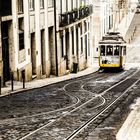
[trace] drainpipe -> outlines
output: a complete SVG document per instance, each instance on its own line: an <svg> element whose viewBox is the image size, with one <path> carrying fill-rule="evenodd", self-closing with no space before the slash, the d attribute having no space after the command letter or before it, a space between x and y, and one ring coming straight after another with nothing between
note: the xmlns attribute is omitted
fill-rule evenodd
<svg viewBox="0 0 140 140"><path fill-rule="evenodd" d="M55 37L55 54L56 68L56 76L58 76L58 60L57 47L57 30L56 17L56 0L54 0L54 23Z"/></svg>

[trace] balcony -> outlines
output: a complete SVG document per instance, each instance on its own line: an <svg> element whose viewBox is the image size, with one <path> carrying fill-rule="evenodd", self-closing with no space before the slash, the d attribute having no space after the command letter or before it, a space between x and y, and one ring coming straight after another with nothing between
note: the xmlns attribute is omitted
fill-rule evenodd
<svg viewBox="0 0 140 140"><path fill-rule="evenodd" d="M74 22L78 19L78 9L77 11L73 11L64 13L60 15L60 27L66 26L73 23Z"/></svg>
<svg viewBox="0 0 140 140"><path fill-rule="evenodd" d="M60 14L60 27L63 27L73 23L86 17L90 16L93 12L93 5L87 5L89 6L80 7L79 9L75 9L71 11Z"/></svg>

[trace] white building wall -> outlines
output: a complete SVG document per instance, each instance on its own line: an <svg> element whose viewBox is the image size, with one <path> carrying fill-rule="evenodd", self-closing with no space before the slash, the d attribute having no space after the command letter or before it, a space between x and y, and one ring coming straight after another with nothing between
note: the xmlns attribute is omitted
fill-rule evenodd
<svg viewBox="0 0 140 140"><path fill-rule="evenodd" d="M63 27L59 27L60 32L62 33L64 38L66 39L66 37L65 33L68 32L69 36L69 45L64 42L64 51L65 49L67 44L69 49L68 56L65 57L68 57L69 69L71 71L72 71L73 65L73 63L77 63L78 61L78 66L79 70L85 69L87 66L91 65L92 60L93 56L93 54L92 52L89 53L88 50L92 51L93 49L93 43L92 36L93 34L91 30L90 31L92 24L93 24L91 19L92 17L92 15L86 17L84 18L76 20L78 21L73 22L70 24ZM73 9L72 8L72 0L68 0L67 7L68 7L68 11L66 11L66 0L62 0L62 13L71 12L71 11L76 8L78 9L82 7L83 6L90 5L88 4L93 4L92 1L88 0L85 1L85 2L82 0L73 1ZM87 24L86 26L87 26L89 31L85 32L85 26L84 22L89 22L89 28ZM85 39L87 34L89 42L85 44ZM58 11L58 15L62 14L61 13L61 6ZM62 58L59 60L65 61L67 62L68 61ZM83 47L83 52L80 51L82 51L81 46ZM61 61L60 61L59 65L63 64L61 62ZM76 31L78 27L78 34ZM72 47L72 44L74 44L74 48ZM90 48L89 49L88 44L90 44ZM78 46L77 47L77 43L78 41ZM61 51L61 48L58 50ZM82 38L82 42L81 44L81 40ZM66 67L65 65L62 67ZM81 34L81 30L82 29L82 32ZM73 51L72 53L72 48L73 50L74 49ZM81 29L80 29L80 27L81 25ZM60 45L59 45L60 47L62 46ZM59 21L58 24L59 26ZM73 35L72 33L73 30ZM60 55L58 56L61 57ZM78 36L78 40L77 39ZM87 49L86 47L87 45ZM60 54L62 53L58 53ZM69 31L66 31L67 30ZM91 35L88 35L89 34Z"/></svg>
<svg viewBox="0 0 140 140"><path fill-rule="evenodd" d="M35 0L35 38L36 50L36 54L37 60L36 58L37 62L37 66L38 68L41 64L41 49L40 51L41 46L41 42L39 41L41 41L40 34L40 4L38 0Z"/></svg>
<svg viewBox="0 0 140 140"><path fill-rule="evenodd" d="M29 14L29 9L28 0L25 0L23 1L24 5L24 27L25 41L26 56L26 62L28 65L31 61L31 59L30 52L31 50L30 45L31 47L30 40L30 26L29 21L30 23L29 19L30 15Z"/></svg>
<svg viewBox="0 0 140 140"><path fill-rule="evenodd" d="M26 70L26 74L30 77L31 77L32 73L31 50L31 33L35 33L35 37L36 53L36 57L37 77L40 78L42 73L41 62L41 30L44 29L45 33L45 56L46 64L48 68L48 71L46 71L47 76L50 72L49 55L48 36L48 2L44 0L44 9L41 9L40 11L40 1L37 1L35 0L35 9L31 11L29 9L29 5L28 0L23 0L24 6L24 13L20 15L18 15L17 2L18 1L14 0L12 2L12 12L13 20L12 18L13 32L13 37L14 55L14 61L12 65L13 71L17 72L16 76L14 76L18 79L21 79L17 77L18 75L21 76L21 72L22 70ZM23 18L24 24L24 39L25 49L19 51L19 33L18 35L19 29L18 20L19 18ZM20 59L23 59L22 56L23 58L25 53L25 57L24 61L20 61ZM28 80L32 78L27 78ZM50 21L52 22L51 24L54 22ZM17 71L18 69L18 73Z"/></svg>
<svg viewBox="0 0 140 140"><path fill-rule="evenodd" d="M31 81L32 71L31 48L31 33L35 33L35 42L36 58L36 62L37 78L41 78L42 70L41 63L42 65L41 56L41 30L43 29L45 32L45 52L46 68L51 69L50 66L51 60L50 52L49 39L48 28L50 27L54 27L54 11L53 6L48 8L48 1L44 0L44 9L40 9L40 1L36 0L35 1L35 9L31 11L30 12L28 0L23 0L24 6L23 5L24 8L23 13L19 15L18 12L17 0L12 0L12 16L10 17L12 22L12 29L10 30L12 33L13 39L13 43L12 43L14 50L14 57L12 67L13 71L17 74L16 78L19 79L18 76L21 77L21 74L22 70L25 70L27 75L28 75ZM67 54L69 58L68 62L68 66L71 71L72 69L74 60L73 58L79 59L75 61L80 63L79 68L80 70L86 68L86 65L89 61L85 59L86 54L85 48L85 44L84 21L90 21L91 21L92 16L86 17L84 18L74 22L66 27L67 28L60 29L59 24L60 17L59 16L62 10L62 13L67 11L66 10L66 0L62 0L62 9L60 7L60 1L56 1L57 5L56 9L57 19L56 18L57 26L56 30L57 32L58 54L58 58L57 58L59 66L59 71L60 75L62 75L66 74L66 62L67 62L65 57L62 58L61 55L60 30L63 30L64 40L64 56ZM19 27L18 22L19 18L22 18L23 20L24 42L25 47L23 50L19 50ZM78 8L83 5L90 4L89 0L87 0L85 4L84 4L82 0L77 0L79 1L73 1L73 8ZM68 48L66 48L66 32L69 32L69 44ZM68 0L68 11L72 11L72 7L71 0ZM83 39L83 53L81 53L81 42L80 38L82 37ZM80 35L80 31L79 24L82 24L82 30L84 31ZM74 41L74 54L72 54L72 41ZM74 35L74 40L72 40L72 29L73 27ZM92 35L90 35L90 45L92 45ZM53 63L55 63L54 60L55 56L53 51ZM55 42L52 50L55 51ZM77 41L77 37L79 38L78 42L78 46L76 45ZM78 28L78 33L77 35L76 28ZM68 55L66 51L70 51ZM88 59L91 59L91 56L89 56ZM90 23L90 27L92 26L91 22ZM48 69L48 75L49 73L50 69L49 71ZM54 31L51 32L54 34ZM6 17L5 20L6 22Z"/></svg>
<svg viewBox="0 0 140 140"><path fill-rule="evenodd" d="M50 7L52 8L48 8L48 14L47 12L48 18L47 17L48 22L47 20L48 24L48 27L54 26L54 8Z"/></svg>
<svg viewBox="0 0 140 140"><path fill-rule="evenodd" d="M12 19L13 25L13 42L14 50L15 54L14 52L14 58L15 56L14 61L15 61L13 67L13 71L16 71L18 67L18 55L19 57L18 52L19 48L18 37L18 31L19 33L18 29L18 25L17 12L17 1L16 0L12 0L12 11L13 21Z"/></svg>
<svg viewBox="0 0 140 140"><path fill-rule="evenodd" d="M114 26L113 25L116 24L118 16L117 13L118 13L115 8L116 8L116 5L115 0L113 1L108 0L106 1L100 1L101 11L101 16L100 14L101 20L100 18L101 28L101 36L105 35L109 30L110 32L109 23L110 25L109 20L109 16L111 17L113 16L112 22L115 22L112 24L112 26L111 30L114 31L116 27Z"/></svg>
<svg viewBox="0 0 140 140"><path fill-rule="evenodd" d="M47 22L51 20L48 20L48 16L49 18L48 13L48 2L45 0L44 0L44 4L45 10L44 15L46 16L44 17L45 23L44 22L45 30L45 39L46 37L45 41L46 55L46 60L48 63L49 59L49 54L48 56L49 52L49 45L48 38L49 40L48 32L49 22Z"/></svg>

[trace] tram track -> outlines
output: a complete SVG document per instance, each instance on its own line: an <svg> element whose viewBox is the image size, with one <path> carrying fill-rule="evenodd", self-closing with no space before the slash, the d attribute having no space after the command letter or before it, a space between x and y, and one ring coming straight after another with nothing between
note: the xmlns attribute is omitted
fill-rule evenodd
<svg viewBox="0 0 140 140"><path fill-rule="evenodd" d="M132 79L130 78L132 77L138 73L138 71L137 71L132 75L131 76L131 77L130 76L118 83L114 85L102 93L101 92L101 96L105 95L108 92L112 92L112 91L116 92L117 91L113 89L117 88L116 89L119 87L121 87L120 84L123 84L124 85L125 82L128 81L126 82L130 81L129 84L131 85L126 85L128 86L126 89L126 86L122 86L124 88L120 89L119 88L119 92L124 92L120 94L122 95L120 95L115 99L113 101L109 101L109 103L104 107L95 115L92 117L77 129L66 138L65 140L71 140L75 138L79 133L88 127L88 125L90 125L92 123L101 116L105 117L109 114L108 113L107 111L107 115L103 115L103 113L104 113L118 101L127 93L130 89L140 81L140 79ZM100 123L99 121L97 124L96 122L95 129ZM125 88L125 92L124 90ZM92 125L93 127L93 124Z"/></svg>
<svg viewBox="0 0 140 140"><path fill-rule="evenodd" d="M61 120L62 119L63 119L69 115L70 115L75 112L75 111L80 110L83 108L85 107L83 106L88 106L88 104L90 104L95 98L99 98L101 97L104 101L104 102L101 103L101 105L96 105L98 106L93 107L93 109L100 108L98 107L103 106L104 103L105 105L105 101L106 99L103 97L101 96L105 95L105 93L114 88L115 86L116 85L116 86L120 84L119 83L121 83L127 79L129 78L129 77L127 78L122 81L112 86L112 88L111 87L109 88L105 91L100 94L102 95L96 95L96 97L94 97L90 100L86 102L80 106L78 106L78 107L74 109L69 112L65 112L62 117L63 118L56 119L58 120L53 120L53 121L49 123L34 131L22 138L20 140L26 139L35 134L36 133L37 133L43 129L46 129L46 127L51 127L48 125L52 125L53 128L53 126L56 122ZM87 128L87 124L86 123L84 127L84 124L82 129L82 127L75 130L74 129L74 133L75 133L77 134L76 130L77 131L78 129L78 131L85 128L86 126ZM72 138L73 138L73 134L71 135L70 136L65 139L68 140ZM112 104L113 103L109 103L108 108L107 106L107 110ZM117 100L112 102L114 103L118 100L120 100L118 99L120 98L116 99ZM104 110L100 111L101 113L105 111L102 111ZM92 118L94 120L95 118L96 117ZM87 122L87 123L91 121L91 118L90 121ZM83 87L83 85L80 86ZM99 112L98 114L100 114ZM98 116L97 114L96 116ZM75 134L74 135L75 138ZM48 137L47 139L49 139ZM121 96L120 97L121 99Z"/></svg>
<svg viewBox="0 0 140 140"><path fill-rule="evenodd" d="M8 140L16 139L16 140L21 138L28 139L32 138L32 136L36 135L44 129L51 127L53 127L57 121L61 123L61 119L65 118L70 115L75 115L75 112L80 111L85 109L85 114L89 112L89 111L96 110L105 104L106 100L102 95L101 97L99 92L98 95L96 92L85 89L86 82L87 83L99 83L105 80L110 86L115 84L118 81L124 79L128 76L132 74L136 70L131 70L129 71L122 71L124 72L113 74L115 73L101 73L91 74L87 76L80 78L75 78L77 79L61 82L63 83L54 84L54 91L50 93L55 94L57 94L54 92L60 91L64 93L75 100L75 104L62 108L55 109L51 111L38 113L29 116L18 117L6 119L0 121L1 127L1 129L4 129L6 125L7 130L13 129L13 128L18 132L14 133L10 133L9 132L8 137L4 137ZM109 82L108 79L111 79L109 78L117 79L117 80ZM73 86L71 85L74 85L76 88L73 91ZM84 121L84 114L81 120ZM1 134L4 133L8 133L4 130ZM105 90L106 88L107 90L108 86L106 87L103 86ZM76 83L80 85L76 87L76 85ZM89 102L88 102L90 99L94 99ZM44 138L48 140L50 139L48 138ZM51 85L52 90L53 85ZM46 87L45 90L47 90L48 91ZM120 79L118 78L121 77Z"/></svg>
<svg viewBox="0 0 140 140"><path fill-rule="evenodd" d="M3 121L7 121L12 120L10 121L14 120L18 120L30 118L34 117L38 117L44 115L52 114L56 113L60 111L61 112L65 111L67 109L74 108L80 103L80 99L76 96L72 94L70 94L70 92L65 89L66 86L72 84L70 83L74 83L82 81L84 80L80 80L82 79L80 78L78 78L76 82L71 82L67 84L66 84L62 87L64 88L58 89L64 91L66 95L67 95L71 98L75 98L76 100L75 104L73 104L69 106L62 108L46 112L34 114L35 115L28 115L30 116L26 115L28 116L18 117L8 119L4 119ZM111 75L113 74L110 74L101 78L98 78L98 76L97 79L96 78L96 77L93 77L91 79L91 75L89 79L88 75L86 79L85 77L84 81L88 80L95 78L96 79L94 80L99 80L103 79ZM54 91L50 94L55 94L55 92L59 91L57 90L58 91ZM80 89L83 85L83 83L81 87L80 85ZM77 92L77 90L74 91ZM83 88L82 91L84 90ZM89 90L88 92L90 92Z"/></svg>
<svg viewBox="0 0 140 140"><path fill-rule="evenodd" d="M104 112L108 110L106 109L108 109L112 106L118 101L120 100L120 97L121 99L124 95L125 94L136 84L140 81L139 79L137 80L136 80L134 84L133 84L128 88L126 88L128 89L124 91L126 92L124 92L117 98L115 100L111 102L100 111L94 116L90 119L84 124L76 130L69 136L64 140L71 140L77 136L80 132L88 127L88 125L90 125L92 123L102 115L103 117L106 117L108 114L108 112L107 115L105 115L103 116L103 113L106 113ZM97 123L96 126L97 128L97 124L98 125L101 123Z"/></svg>
<svg viewBox="0 0 140 140"><path fill-rule="evenodd" d="M76 96L75 97L78 102L75 105L69 106L65 108L56 109L48 112L37 113L32 115L26 115L19 117L9 118L0 120L1 127L0 127L2 130L0 138L10 140L14 139L18 139L23 136L27 134L32 132L33 131L42 127L45 125L51 124L53 121L62 116L65 116L68 111L76 108L80 102L80 101L78 96L73 94L69 94L69 92L66 93L60 85L66 85L65 83L73 81L75 82L75 80L78 81L80 81L91 78L91 77L95 80L105 74L98 74L98 72L94 74L87 75L84 77L76 78L74 81L73 79L66 81L62 82L62 84L60 83L58 83L58 87L57 84L51 85L49 86L56 86L54 89L55 90L62 90L66 94L72 97ZM108 74L106 75L110 76L113 74ZM104 78L108 76L106 76L101 77ZM53 91L52 94L56 92L54 91ZM45 90L46 90L48 86L47 86ZM10 131L11 131L10 134L9 132ZM6 135L8 136L7 138ZM50 88L52 89L54 88ZM22 92L21 94L23 94ZM82 105L82 102L81 103ZM5 129L6 127L6 130Z"/></svg>
<svg viewBox="0 0 140 140"><path fill-rule="evenodd" d="M62 114L58 116L57 115L57 119L56 118L51 120L46 124L39 128L34 131L31 132L25 136L19 139L19 140L23 140L29 137L33 134L50 125L54 123L55 121L61 119L66 116L77 110L86 104L92 101L94 99L92 98L93 99L86 101L88 102L82 103L82 104L77 106L76 104L71 106L71 107L62 108L62 109L54 111L54 113L61 110L70 108L74 108L72 110L68 111L68 110ZM70 92L66 90L65 87L70 84L73 83L74 83L76 82L72 82L68 84L67 84L63 87L64 93L65 91L67 95L69 93ZM105 101L103 97L101 97L102 99L101 105L97 105L97 107L98 107L105 103ZM97 78L96 80L100 80L108 77L108 75L106 76L105 76L101 78ZM93 77L91 78L92 77L84 79L84 82L86 80L93 79ZM78 101L77 104L81 101L80 100L78 97L74 97L77 98ZM53 113L51 112L46 112L48 113L44 113L46 114ZM80 89L83 85L83 84L80 86ZM83 80L78 80L78 82L81 81ZM72 107L75 106L75 108ZM41 114L39 115L44 115L42 114ZM37 115L36 115L34 116L39 116ZM31 116L29 117L34 117L32 116ZM111 74L110 74L109 75L113 75ZM70 96L72 96L71 94ZM94 108L96 108L95 106Z"/></svg>

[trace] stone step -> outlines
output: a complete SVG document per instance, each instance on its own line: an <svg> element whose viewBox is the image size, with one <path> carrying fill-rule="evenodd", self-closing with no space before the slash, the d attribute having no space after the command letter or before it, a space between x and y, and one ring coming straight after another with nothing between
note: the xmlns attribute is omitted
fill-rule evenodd
<svg viewBox="0 0 140 140"><path fill-rule="evenodd" d="M70 74L70 70L66 70L66 74Z"/></svg>
<svg viewBox="0 0 140 140"><path fill-rule="evenodd" d="M37 77L37 75L32 75L32 80L36 79Z"/></svg>

